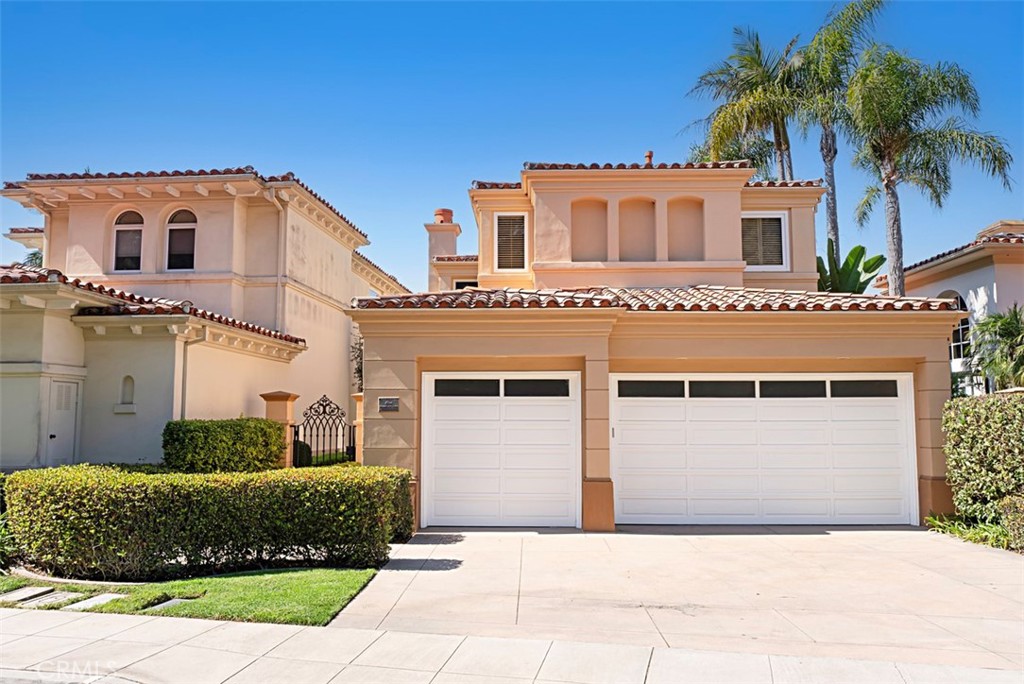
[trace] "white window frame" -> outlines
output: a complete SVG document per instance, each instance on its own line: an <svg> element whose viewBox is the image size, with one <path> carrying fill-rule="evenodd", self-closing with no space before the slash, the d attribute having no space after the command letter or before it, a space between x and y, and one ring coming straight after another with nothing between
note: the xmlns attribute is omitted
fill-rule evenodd
<svg viewBox="0 0 1024 684"><path fill-rule="evenodd" d="M495 212L492 221L493 229L492 233L493 237L493 263L495 272L506 273L525 273L529 271L531 263L529 256L530 241L529 236L530 231L529 216L527 212ZM523 268L512 269L510 268L500 268L498 264L498 218L502 216L519 216L523 217L524 223Z"/></svg>
<svg viewBox="0 0 1024 684"><path fill-rule="evenodd" d="M111 254L111 272L121 274L132 274L141 273L142 269L142 262L143 250L145 243L145 233L144 224L125 224L119 225L115 224ZM139 254L139 269L117 269L117 233L123 231L137 231L140 233Z"/></svg>
<svg viewBox="0 0 1024 684"><path fill-rule="evenodd" d="M165 271L172 272L195 272L196 259L198 251L197 247L198 229L198 223L183 223L171 224L168 219L166 226L164 265ZM171 268L169 264L170 254L170 235L173 230L180 230L183 229L190 229L194 231L193 254L193 268ZM171 214L172 216L177 210Z"/></svg>
<svg viewBox="0 0 1024 684"><path fill-rule="evenodd" d="M741 245L742 243L742 218L781 218L781 229L782 265L747 265L744 271L753 272L783 272L791 270L790 262L789 231L789 211L742 211L741 216Z"/></svg>
<svg viewBox="0 0 1024 684"><path fill-rule="evenodd" d="M467 287L478 287L479 285L478 280L457 279L453 280L452 287L453 290L464 289ZM458 287L460 283L463 284L463 288Z"/></svg>

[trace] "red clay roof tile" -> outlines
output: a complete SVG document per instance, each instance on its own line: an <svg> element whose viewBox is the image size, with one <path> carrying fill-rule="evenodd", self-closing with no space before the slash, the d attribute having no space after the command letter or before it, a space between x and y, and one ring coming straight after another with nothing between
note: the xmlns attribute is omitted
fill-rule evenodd
<svg viewBox="0 0 1024 684"><path fill-rule="evenodd" d="M356 299L355 304L359 309L524 308L580 308L589 307L616 308L631 311L719 312L794 311L931 311L958 310L954 300L912 297L893 297L703 285L689 287L667 288L617 288L609 287L566 290L492 289L472 288L457 291Z"/></svg>
<svg viewBox="0 0 1024 684"><path fill-rule="evenodd" d="M411 290L403 284L393 275L386 271L368 257L357 250L352 253L358 258L361 259L391 280L402 289L406 290L407 292L411 292Z"/></svg>
<svg viewBox="0 0 1024 684"><path fill-rule="evenodd" d="M742 169L751 168L750 160L722 160L724 161L706 162L642 163L592 163L588 164L578 163L524 162L524 169L529 171L542 170L604 170L663 169Z"/></svg>
<svg viewBox="0 0 1024 684"><path fill-rule="evenodd" d="M44 234L44 228L40 227L12 227L8 229L8 234Z"/></svg>
<svg viewBox="0 0 1024 684"><path fill-rule="evenodd" d="M15 263L7 266L0 265L0 284L59 283L83 290L96 293L117 300L108 306L86 307L79 311L79 315L158 315L185 314L284 341L305 346L305 340L301 338L195 307L190 301L146 297L78 279L70 279L59 270L40 268Z"/></svg>
<svg viewBox="0 0 1024 684"><path fill-rule="evenodd" d="M522 182L495 182L489 181L473 180L471 186L472 189L477 190L497 190L518 189L522 189Z"/></svg>
<svg viewBox="0 0 1024 684"><path fill-rule="evenodd" d="M946 258L980 245L987 244L1001 244L1024 245L1024 233L1017 233L1010 232L983 236L967 244L961 246L938 254L905 267L903 271L907 272L930 263Z"/></svg>
<svg viewBox="0 0 1024 684"><path fill-rule="evenodd" d="M469 255L439 255L433 257L433 261L436 263L465 262L477 262L479 259L479 255L475 254Z"/></svg>

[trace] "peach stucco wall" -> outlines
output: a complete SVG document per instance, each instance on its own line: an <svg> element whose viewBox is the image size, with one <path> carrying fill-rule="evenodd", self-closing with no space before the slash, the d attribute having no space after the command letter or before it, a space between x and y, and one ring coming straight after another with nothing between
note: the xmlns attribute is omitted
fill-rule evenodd
<svg viewBox="0 0 1024 684"><path fill-rule="evenodd" d="M617 372L910 372L914 377L920 512L951 511L941 444L941 407L949 395L948 337L957 315L948 312L920 314L901 312L855 313L674 314L638 314L596 311L408 311L366 310L354 312L365 339L364 365L365 401L363 455L366 464L395 465L419 471L420 376L425 371L580 370L583 376L583 437L584 517L598 527L607 527L613 504L610 478L608 374ZM375 410L380 396L399 396L400 412L381 415Z"/></svg>

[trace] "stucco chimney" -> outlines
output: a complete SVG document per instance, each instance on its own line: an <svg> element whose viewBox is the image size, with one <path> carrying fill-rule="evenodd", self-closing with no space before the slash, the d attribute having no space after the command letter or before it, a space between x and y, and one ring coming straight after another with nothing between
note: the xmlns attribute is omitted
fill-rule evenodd
<svg viewBox="0 0 1024 684"><path fill-rule="evenodd" d="M440 283L434 267L434 258L440 256L457 255L457 239L461 232L461 226L453 221L453 213L451 209L439 208L434 211L434 222L425 224L425 228L428 233L428 290L435 291L439 289Z"/></svg>
<svg viewBox="0 0 1024 684"><path fill-rule="evenodd" d="M652 150L648 150L645 154L645 164L650 165L653 163L653 157L654 153Z"/></svg>

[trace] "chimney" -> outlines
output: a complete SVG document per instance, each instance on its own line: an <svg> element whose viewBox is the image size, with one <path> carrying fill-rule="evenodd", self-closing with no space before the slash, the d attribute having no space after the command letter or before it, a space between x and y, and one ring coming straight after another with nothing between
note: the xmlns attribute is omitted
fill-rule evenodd
<svg viewBox="0 0 1024 684"><path fill-rule="evenodd" d="M445 208L437 208L434 213L434 222L425 224L425 228L428 233L428 291L436 291L440 290L440 280L434 267L434 257L453 255L457 254L457 239L461 232L461 226L453 221L453 210Z"/></svg>
<svg viewBox="0 0 1024 684"><path fill-rule="evenodd" d="M652 150L648 150L645 154L645 165L653 165L653 157L654 153Z"/></svg>

